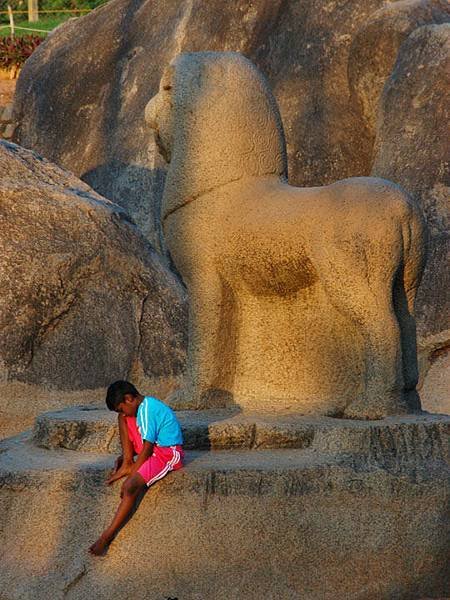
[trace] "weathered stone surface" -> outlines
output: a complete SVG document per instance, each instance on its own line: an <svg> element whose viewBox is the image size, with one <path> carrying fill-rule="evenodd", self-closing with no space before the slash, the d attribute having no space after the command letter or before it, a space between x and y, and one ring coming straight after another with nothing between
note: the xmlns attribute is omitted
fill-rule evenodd
<svg viewBox="0 0 450 600"><path fill-rule="evenodd" d="M386 4L370 16L367 22L363 24L354 37L351 46L348 64L348 74L352 100L355 102L355 108L362 116L362 121L365 125L367 137L372 145L375 137L379 103L383 88L392 73L400 46L415 29L428 24L439 24L450 21L450 6L446 0L401 0ZM429 153L428 159L430 163L434 155L433 150L427 149Z"/></svg>
<svg viewBox="0 0 450 600"><path fill-rule="evenodd" d="M448 563L450 468L443 451L449 434L435 435L438 416L434 426L424 438L419 422L403 423L410 435L399 435L398 421L391 433L375 424L336 421L334 441L349 439L347 428L364 429L371 451L366 446L336 454L336 443L326 451L311 448L255 451L188 452L186 467L150 488L132 519L121 531L104 559L89 557L87 549L117 506L118 489L103 485L113 459L106 454L36 449L26 437L0 442L0 525L2 532L0 575L2 600L50 598L117 600L127 597L178 598L185 600L227 600L234 598L258 600L262 598L324 600L373 598L379 600L448 596L450 585ZM43 517L44 505L51 508Z"/></svg>
<svg viewBox="0 0 450 600"><path fill-rule="evenodd" d="M163 396L176 385L183 369L185 350L185 295L176 278L163 266L159 257L120 208L97 194L81 181L35 154L3 141L0 145L0 281L0 329L2 333L0 352L0 413L3 433L28 426L36 414L47 408L97 398L112 380L129 376Z"/></svg>
<svg viewBox="0 0 450 600"><path fill-rule="evenodd" d="M156 92L163 66L180 52L204 50L238 50L251 59L267 76L277 99L285 125L291 183L305 185L323 184L348 175L369 174L372 162L376 107L384 84L394 65L399 47L411 32L426 23L439 23L449 19L450 8L445 0L402 0L387 4L381 0L337 2L329 0L300 3L293 0L260 0L252 3L191 0L155 1L116 0L86 17L63 25L32 56L21 73L16 96L15 111L22 124L16 139L23 145L33 148L79 175L105 196L123 205L159 251L163 245L159 215L166 166L141 118L147 100ZM442 319L440 273L430 266L422 286L421 298L435 294L438 307L426 305L419 313L420 321L427 320L425 328L440 331ZM434 172L443 159L435 150L429 152L427 163ZM429 203L441 202L442 187L431 187ZM445 247L432 248L433 266L444 258ZM421 180L424 171L416 161L414 179ZM94 46L90 43L94 36L99 42Z"/></svg>
<svg viewBox="0 0 450 600"><path fill-rule="evenodd" d="M286 183L286 157L283 130L275 99L258 69L240 54L222 51L180 54L163 73L159 93L146 105L146 120L156 131L159 146L170 162L162 203L162 216L165 239L175 265L186 284L190 298L188 354L186 385L181 393L199 408L236 404L243 408L291 409L305 414L372 418L417 411L417 365L414 301L424 265L425 224L416 206L401 188L384 179L352 178L328 186L309 188L292 187Z"/></svg>
<svg viewBox="0 0 450 600"><path fill-rule="evenodd" d="M423 209L431 230L431 241L427 267L419 299L420 321L420 335L424 337L450 328L446 289L449 285L448 272L444 267L448 251L449 207L449 192L450 178L448 164L450 145L448 133L450 70L450 23L437 26L423 27L414 32L402 46L392 75L387 82L382 97L372 173L396 181L412 194Z"/></svg>
<svg viewBox="0 0 450 600"><path fill-rule="evenodd" d="M403 186L416 200L422 208L428 222L430 233L428 260L416 304L418 331L421 345L433 352L443 347L443 338L450 344L449 260L450 256L449 216L450 178L448 159L450 155L450 138L448 134L450 74L450 23L433 26L425 26L415 31L402 45L392 74L385 86L381 101L375 149L375 156L372 174L393 180ZM432 347L432 340L437 339L439 346Z"/></svg>
<svg viewBox="0 0 450 600"><path fill-rule="evenodd" d="M277 99L286 128L291 183L306 185L324 184L349 175L367 174L370 169L371 148L364 133L361 118L351 104L347 73L349 50L353 36L383 4L383 0L352 0L345 2L316 0L305 3L292 0L223 1L219 0L114 0L82 19L61 25L37 50L23 68L17 85L15 108L21 127L16 134L19 144L32 148L81 177L100 193L125 207L155 246L160 247L159 203L164 175L164 163L155 150L154 142L142 120L145 103L156 93L163 68L180 52L208 50L238 50L252 60L266 75Z"/></svg>
<svg viewBox="0 0 450 600"><path fill-rule="evenodd" d="M446 458L450 460L448 442L450 434L450 416L430 414L386 418L378 421L360 421L322 417L306 417L296 413L265 412L241 412L230 408L198 411L178 411L177 416L182 428L185 448L218 450L231 449L250 449L257 450L281 448L309 448L319 452L332 453L349 452L359 454L363 453L372 458L391 457L404 451L424 457ZM99 407L74 407L39 415L36 419L33 434L33 441L37 446L48 449L65 449L87 452L119 453L120 441L118 436L117 415Z"/></svg>
<svg viewBox="0 0 450 600"><path fill-rule="evenodd" d="M446 345L431 352L427 355L426 374L423 384L420 389L420 394L422 403L429 411L450 414L450 348L448 345L448 340L446 340Z"/></svg>
<svg viewBox="0 0 450 600"><path fill-rule="evenodd" d="M6 105L1 111L0 118L0 122L3 123L8 123L12 121L13 115L13 106L11 102L10 104Z"/></svg>

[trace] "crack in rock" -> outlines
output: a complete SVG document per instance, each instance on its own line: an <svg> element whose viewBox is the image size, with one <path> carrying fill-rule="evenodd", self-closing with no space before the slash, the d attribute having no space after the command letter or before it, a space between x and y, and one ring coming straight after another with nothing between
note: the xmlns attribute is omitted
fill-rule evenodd
<svg viewBox="0 0 450 600"><path fill-rule="evenodd" d="M64 587L63 590L63 597L66 598L69 591L73 589L82 578L83 578L87 571L86 570L86 566L84 563L80 565L80 569L67 583Z"/></svg>

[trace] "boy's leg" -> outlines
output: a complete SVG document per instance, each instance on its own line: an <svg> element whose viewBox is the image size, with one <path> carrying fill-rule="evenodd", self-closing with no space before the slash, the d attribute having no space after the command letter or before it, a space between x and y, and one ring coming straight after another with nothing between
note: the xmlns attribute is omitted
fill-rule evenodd
<svg viewBox="0 0 450 600"><path fill-rule="evenodd" d="M115 467L111 475L107 480L107 484L110 484L119 479L127 475L127 471L132 464L135 450L129 435L128 428L125 415L119 414L118 417L118 423L120 440L122 449L122 457L119 457L116 461Z"/></svg>
<svg viewBox="0 0 450 600"><path fill-rule="evenodd" d="M139 468L138 472L143 478L148 488L149 487L161 479L171 471L181 468L182 464L182 460L184 453L181 446L161 447L155 445L154 447L152 456Z"/></svg>
<svg viewBox="0 0 450 600"><path fill-rule="evenodd" d="M89 551L95 555L101 555L106 549L121 526L125 523L133 508L136 500L141 491L162 478L171 471L181 468L182 464L182 458L184 454L182 446L160 447L154 445L153 454L147 459L135 474L128 478L122 486L121 497L122 499L112 522L110 526L105 530L97 541L90 547Z"/></svg>
<svg viewBox="0 0 450 600"><path fill-rule="evenodd" d="M120 528L125 522L129 516L134 506L136 500L140 492L146 487L146 483L144 479L139 473L136 473L123 483L121 495L121 501L114 517L109 527L102 533L100 537L88 550L95 555L102 555Z"/></svg>
<svg viewBox="0 0 450 600"><path fill-rule="evenodd" d="M128 428L125 415L119 414L118 417L119 432L121 445L123 451L124 461L133 462L134 453L135 451L131 440L128 432Z"/></svg>

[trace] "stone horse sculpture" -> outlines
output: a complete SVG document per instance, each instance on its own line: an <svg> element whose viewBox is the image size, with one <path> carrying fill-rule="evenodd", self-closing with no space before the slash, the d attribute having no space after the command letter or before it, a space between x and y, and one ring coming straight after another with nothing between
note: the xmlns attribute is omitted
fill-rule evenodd
<svg viewBox="0 0 450 600"><path fill-rule="evenodd" d="M146 119L169 166L162 204L163 229L168 249L190 293L188 383L182 394L197 407L223 406L232 401L246 409L288 409L305 414L342 416L369 419L419 410L414 312L414 300L424 263L424 225L411 199L397 186L383 179L356 177L322 187L300 188L288 185L285 141L278 108L264 78L248 60L236 53L206 52L179 55L163 74L159 92L146 106Z"/></svg>

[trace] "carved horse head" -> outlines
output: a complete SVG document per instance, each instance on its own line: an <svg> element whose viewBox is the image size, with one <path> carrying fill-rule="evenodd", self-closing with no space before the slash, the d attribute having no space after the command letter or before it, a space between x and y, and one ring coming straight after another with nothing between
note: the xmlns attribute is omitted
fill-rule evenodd
<svg viewBox="0 0 450 600"><path fill-rule="evenodd" d="M155 137L162 154L170 164L162 204L162 219L184 205L206 192L243 178L272 175L287 177L287 166L284 133L276 102L266 81L250 61L238 53L226 52L200 52L180 54L165 71L162 77L158 94L150 100L145 111L146 122L155 130Z"/></svg>

